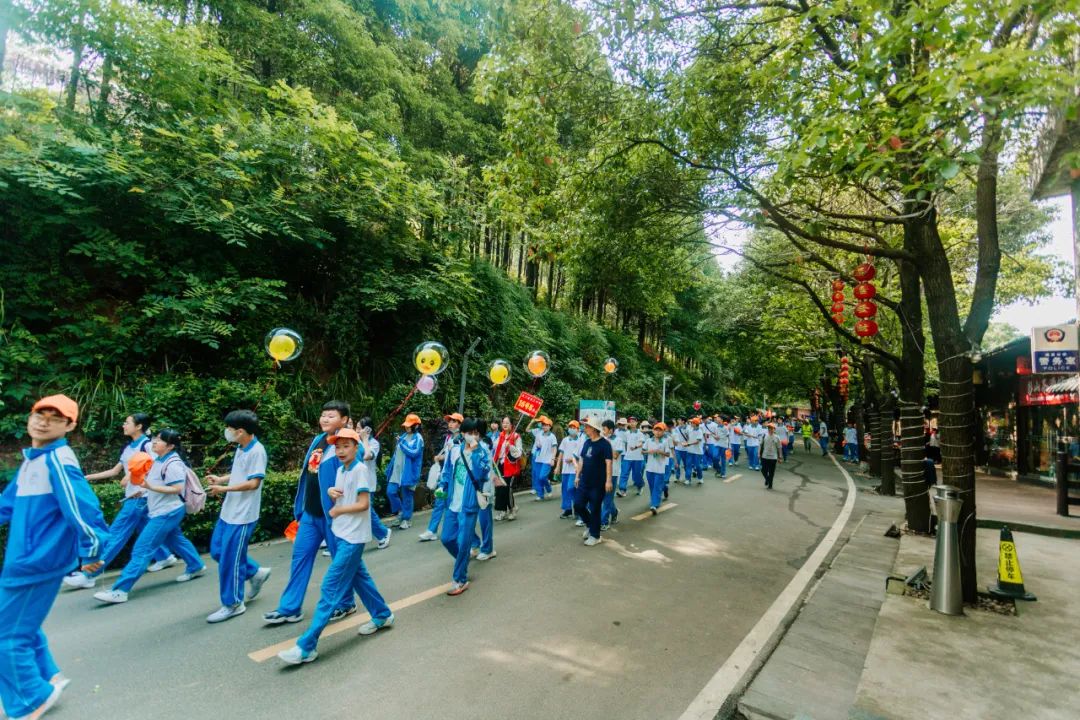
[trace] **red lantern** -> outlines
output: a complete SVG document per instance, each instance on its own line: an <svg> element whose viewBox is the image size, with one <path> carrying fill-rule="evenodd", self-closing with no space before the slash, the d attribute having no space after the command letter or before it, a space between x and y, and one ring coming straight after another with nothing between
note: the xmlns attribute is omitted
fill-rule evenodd
<svg viewBox="0 0 1080 720"><path fill-rule="evenodd" d="M862 283L873 279L876 275L876 270L873 264L866 262L856 267L853 273L854 278Z"/></svg>
<svg viewBox="0 0 1080 720"><path fill-rule="evenodd" d="M855 325L855 334L861 338L863 343L869 343L872 336L876 335L878 331L878 327L875 321L868 319L858 321Z"/></svg>
<svg viewBox="0 0 1080 720"><path fill-rule="evenodd" d="M845 306L843 302L835 302L831 307L832 314L843 313L845 309Z"/></svg>
<svg viewBox="0 0 1080 720"><path fill-rule="evenodd" d="M841 313L836 313L831 316L833 320L836 324L841 325L844 323L845 319L844 315Z"/></svg>
<svg viewBox="0 0 1080 720"><path fill-rule="evenodd" d="M831 287L834 292L842 292L845 288L845 284L843 280L837 279L832 281Z"/></svg>
<svg viewBox="0 0 1080 720"><path fill-rule="evenodd" d="M849 371L845 368L840 371L839 376L840 379L847 380L850 376Z"/></svg>
<svg viewBox="0 0 1080 720"><path fill-rule="evenodd" d="M856 298L860 300L870 300L876 296L876 287L871 283L865 282L855 286L853 293Z"/></svg>
<svg viewBox="0 0 1080 720"><path fill-rule="evenodd" d="M871 301L862 301L857 304L854 312L855 316L861 319L866 319L873 318L877 313L878 309L875 303Z"/></svg>
<svg viewBox="0 0 1080 720"><path fill-rule="evenodd" d="M836 291L831 295L833 303L842 303L845 299L845 294L841 291Z"/></svg>

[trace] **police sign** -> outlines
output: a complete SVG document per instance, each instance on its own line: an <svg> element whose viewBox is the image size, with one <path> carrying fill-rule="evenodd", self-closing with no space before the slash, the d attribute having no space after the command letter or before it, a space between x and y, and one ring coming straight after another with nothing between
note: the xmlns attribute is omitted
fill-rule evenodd
<svg viewBox="0 0 1080 720"><path fill-rule="evenodd" d="M1077 326L1073 324L1064 324L1054 326L1033 328L1031 345L1033 373L1076 373L1080 368L1080 347L1078 343Z"/></svg>

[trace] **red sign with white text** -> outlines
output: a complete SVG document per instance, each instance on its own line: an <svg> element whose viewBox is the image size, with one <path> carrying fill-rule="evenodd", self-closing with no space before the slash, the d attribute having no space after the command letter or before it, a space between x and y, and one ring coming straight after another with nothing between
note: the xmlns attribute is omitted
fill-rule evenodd
<svg viewBox="0 0 1080 720"><path fill-rule="evenodd" d="M523 414L531 418L535 418L543 404L543 399L525 392L522 392L515 403L514 410Z"/></svg>

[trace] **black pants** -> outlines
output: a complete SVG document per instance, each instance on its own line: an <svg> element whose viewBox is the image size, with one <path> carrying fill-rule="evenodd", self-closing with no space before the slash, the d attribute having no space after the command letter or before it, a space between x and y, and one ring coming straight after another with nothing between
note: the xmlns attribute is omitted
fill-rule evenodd
<svg viewBox="0 0 1080 720"><path fill-rule="evenodd" d="M592 537L599 538L600 534L602 505L605 493L604 486L589 486L582 484L575 492L575 512L586 524Z"/></svg>
<svg viewBox="0 0 1080 720"><path fill-rule="evenodd" d="M514 498L513 487L516 476L504 476L505 486L495 488L495 510L499 512L510 512L514 507Z"/></svg>
<svg viewBox="0 0 1080 720"><path fill-rule="evenodd" d="M766 487L771 488L773 484L773 480L775 473L777 463L777 459L762 459L761 462L762 466L761 471L764 477Z"/></svg>

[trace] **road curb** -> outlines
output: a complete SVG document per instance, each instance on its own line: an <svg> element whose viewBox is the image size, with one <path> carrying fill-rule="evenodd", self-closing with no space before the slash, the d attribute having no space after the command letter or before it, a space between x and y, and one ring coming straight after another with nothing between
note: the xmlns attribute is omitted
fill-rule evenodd
<svg viewBox="0 0 1080 720"><path fill-rule="evenodd" d="M1080 539L1080 526L1074 529L1050 527L990 518L977 518L977 527L987 529L1000 529L1005 525L1011 530L1050 537L1069 539Z"/></svg>

